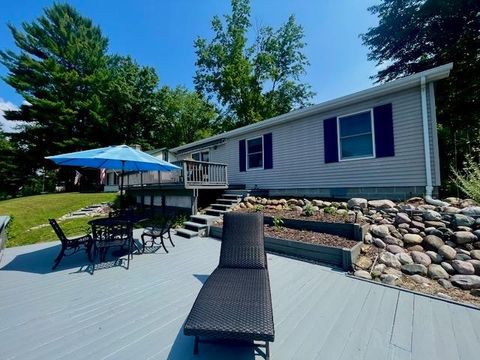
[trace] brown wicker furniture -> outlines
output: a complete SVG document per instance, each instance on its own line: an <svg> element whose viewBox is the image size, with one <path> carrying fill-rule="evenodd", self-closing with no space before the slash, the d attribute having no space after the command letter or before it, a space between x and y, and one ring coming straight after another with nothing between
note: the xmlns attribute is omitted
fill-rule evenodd
<svg viewBox="0 0 480 360"><path fill-rule="evenodd" d="M274 341L274 327L270 285L268 273L266 254L264 248L263 223L263 216L258 213L228 213L224 215L223 237L219 265L210 276L202 288L188 316L184 326L184 335L195 336L194 353L197 354L200 337L208 339L225 339L244 340L252 342L259 341L264 341L266 345L256 345L265 347L265 358L269 360L269 342Z"/></svg>
<svg viewBox="0 0 480 360"><path fill-rule="evenodd" d="M92 261L92 257L91 253L92 245L92 238L89 234L73 237L67 238L55 219L49 219L49 222L61 242L61 249L59 254L54 261L54 266L53 264L52 271L56 268L64 256L69 256L74 254L80 250L85 250L91 263Z"/></svg>

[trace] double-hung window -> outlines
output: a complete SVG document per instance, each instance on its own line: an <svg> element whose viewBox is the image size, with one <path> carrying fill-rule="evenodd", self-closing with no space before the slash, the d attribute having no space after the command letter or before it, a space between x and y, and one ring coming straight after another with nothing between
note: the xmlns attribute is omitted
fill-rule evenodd
<svg viewBox="0 0 480 360"><path fill-rule="evenodd" d="M263 168L263 137L260 137L247 140L247 165L248 169L259 169Z"/></svg>
<svg viewBox="0 0 480 360"><path fill-rule="evenodd" d="M372 121L372 111L370 110L349 115L338 117L339 141L339 160L345 160L375 157L374 156L374 137Z"/></svg>

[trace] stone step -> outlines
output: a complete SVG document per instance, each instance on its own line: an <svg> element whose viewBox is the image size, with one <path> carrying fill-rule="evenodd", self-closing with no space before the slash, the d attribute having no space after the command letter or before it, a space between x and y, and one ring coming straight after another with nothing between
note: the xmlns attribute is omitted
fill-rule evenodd
<svg viewBox="0 0 480 360"><path fill-rule="evenodd" d="M188 229L189 230L198 231L206 228L207 226L207 224L200 223L196 222L188 221L183 223L184 228Z"/></svg>
<svg viewBox="0 0 480 360"><path fill-rule="evenodd" d="M212 209L219 210L225 210L225 211L229 210L232 206L231 204L223 204L215 203L210 205Z"/></svg>
<svg viewBox="0 0 480 360"><path fill-rule="evenodd" d="M223 214L227 212L228 211L215 209L209 208L208 208L205 210L207 215L216 216L218 217L223 215Z"/></svg>
<svg viewBox="0 0 480 360"><path fill-rule="evenodd" d="M215 201L219 204L226 204L231 205L236 204L240 201L236 199L227 199L219 198Z"/></svg>
<svg viewBox="0 0 480 360"><path fill-rule="evenodd" d="M198 235L198 231L195 231L182 228L180 228L176 230L176 234L179 236L186 238L190 238L197 237Z"/></svg>
<svg viewBox="0 0 480 360"><path fill-rule="evenodd" d="M237 201L241 200L243 197L242 195L234 194L225 193L221 196L225 199L231 199Z"/></svg>
<svg viewBox="0 0 480 360"><path fill-rule="evenodd" d="M190 218L192 222L194 222L202 224L209 225L215 221L218 220L218 216L206 215L191 215Z"/></svg>

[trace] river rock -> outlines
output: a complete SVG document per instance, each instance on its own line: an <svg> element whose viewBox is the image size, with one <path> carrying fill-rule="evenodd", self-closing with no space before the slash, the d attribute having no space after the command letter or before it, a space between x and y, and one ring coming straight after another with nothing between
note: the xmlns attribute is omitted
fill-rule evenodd
<svg viewBox="0 0 480 360"><path fill-rule="evenodd" d="M453 214L452 217L453 217L452 221L452 225L456 226L454 227L462 226L466 226L470 227L471 226L475 223L475 219L469 216L461 214Z"/></svg>
<svg viewBox="0 0 480 360"><path fill-rule="evenodd" d="M429 221L438 221L442 220L442 218L441 214L433 210L426 210L423 214L423 219Z"/></svg>
<svg viewBox="0 0 480 360"><path fill-rule="evenodd" d="M444 209L444 213L449 214L457 214L461 212L461 209L455 207L449 206Z"/></svg>
<svg viewBox="0 0 480 360"><path fill-rule="evenodd" d="M409 246L407 249L407 251L411 252L414 251L418 251L423 252L424 250L422 246L420 245L412 245L414 246Z"/></svg>
<svg viewBox="0 0 480 360"><path fill-rule="evenodd" d="M429 256L425 253L417 251L411 251L410 254L415 264L421 264L427 267L431 264L431 260Z"/></svg>
<svg viewBox="0 0 480 360"><path fill-rule="evenodd" d="M443 261L440 265L444 268L447 273L451 274L455 274L455 270L449 262Z"/></svg>
<svg viewBox="0 0 480 360"><path fill-rule="evenodd" d="M434 251L427 251L426 254L427 255L429 256L432 262L432 263L439 264L443 261L443 257Z"/></svg>
<svg viewBox="0 0 480 360"><path fill-rule="evenodd" d="M398 259L391 253L387 251L385 251L380 254L378 261L384 264L388 267L394 268L396 269L400 269L402 265Z"/></svg>
<svg viewBox="0 0 480 360"><path fill-rule="evenodd" d="M474 275L455 275L450 278L451 283L454 285L467 290L480 288L480 276Z"/></svg>
<svg viewBox="0 0 480 360"><path fill-rule="evenodd" d="M480 289L471 289L470 292L471 295L475 296L480 297Z"/></svg>
<svg viewBox="0 0 480 360"><path fill-rule="evenodd" d="M371 234L380 238L383 238L389 235L390 234L387 226L385 225L372 225L370 228L370 232L373 233Z"/></svg>
<svg viewBox="0 0 480 360"><path fill-rule="evenodd" d="M412 258L409 254L404 252L399 252L401 253L396 254L397 259L399 260L402 265L405 264L411 264L413 263L413 259Z"/></svg>
<svg viewBox="0 0 480 360"><path fill-rule="evenodd" d="M371 279L371 276L369 272L364 270L358 270L354 272L354 276L366 279Z"/></svg>
<svg viewBox="0 0 480 360"><path fill-rule="evenodd" d="M385 237L384 236L383 240L386 244L402 246L403 244L402 240L399 239L395 237L389 235Z"/></svg>
<svg viewBox="0 0 480 360"><path fill-rule="evenodd" d="M373 244L379 248L381 249L385 249L386 248L386 244L379 238L373 238Z"/></svg>
<svg viewBox="0 0 480 360"><path fill-rule="evenodd" d="M392 274L397 276L400 277L402 276L402 272L398 269L393 268L389 267L387 267L383 272L383 273L388 274Z"/></svg>
<svg viewBox="0 0 480 360"><path fill-rule="evenodd" d="M347 205L349 209L354 209L356 208L365 209L368 207L368 203L367 199L361 198L352 198L348 201Z"/></svg>
<svg viewBox="0 0 480 360"><path fill-rule="evenodd" d="M398 224L402 224L407 223L407 224L411 222L411 220L407 214L400 212L402 213L397 213L395 217L395 222Z"/></svg>
<svg viewBox="0 0 480 360"><path fill-rule="evenodd" d="M368 244L371 244L373 240L373 238L371 234L370 233L366 233L368 234L365 234L364 238L364 242Z"/></svg>
<svg viewBox="0 0 480 360"><path fill-rule="evenodd" d="M451 289L453 286L449 280L445 279L439 279L438 282L443 288L447 289Z"/></svg>
<svg viewBox="0 0 480 360"><path fill-rule="evenodd" d="M454 234L454 240L455 240L457 244L462 244L471 243L477 240L477 238L472 232L466 231L456 231Z"/></svg>
<svg viewBox="0 0 480 360"><path fill-rule="evenodd" d="M411 275L410 278L412 280L416 283L419 284L428 285L432 282L429 279L418 274L414 274L416 275Z"/></svg>
<svg viewBox="0 0 480 360"><path fill-rule="evenodd" d="M381 200L374 200L368 201L368 205L375 208L382 209L390 209L395 207L395 203L393 201L385 199Z"/></svg>
<svg viewBox="0 0 480 360"><path fill-rule="evenodd" d="M396 275L392 274L382 274L381 276L380 274L380 279L382 282L383 283L390 285L396 285L399 283L400 279L400 277Z"/></svg>
<svg viewBox="0 0 480 360"><path fill-rule="evenodd" d="M402 265L401 268L402 272L403 272L409 275L420 274L418 275L426 276L427 274L427 267L421 264L404 264L406 265Z"/></svg>
<svg viewBox="0 0 480 360"><path fill-rule="evenodd" d="M435 235L427 235L423 240L425 246L425 244L430 248L436 250L438 250L441 246L445 245L445 244L441 238Z"/></svg>
<svg viewBox="0 0 480 360"><path fill-rule="evenodd" d="M475 274L475 270L473 265L470 263L466 261L458 260L452 260L451 264L454 269L460 274L465 275L471 275Z"/></svg>
<svg viewBox="0 0 480 360"><path fill-rule="evenodd" d="M427 227L431 227L440 228L445 226L445 224L441 221L425 221L424 223Z"/></svg>
<svg viewBox="0 0 480 360"><path fill-rule="evenodd" d="M432 264L428 266L428 276L433 279L435 280L442 279L447 279L450 277L446 270L440 265L434 264Z"/></svg>
<svg viewBox="0 0 480 360"><path fill-rule="evenodd" d="M448 260L453 260L455 257L457 253L456 252L453 248L447 245L442 245L438 250L438 254L439 254L444 258Z"/></svg>
<svg viewBox="0 0 480 360"><path fill-rule="evenodd" d="M393 254L396 254L401 253L406 251L405 249L397 245L387 245L385 249Z"/></svg>
<svg viewBox="0 0 480 360"><path fill-rule="evenodd" d="M422 243L423 240L421 236L416 234L405 234L403 238L403 241L407 244L413 244L413 245Z"/></svg>
<svg viewBox="0 0 480 360"><path fill-rule="evenodd" d="M366 270L367 270L371 267L373 262L372 261L369 257L365 256L360 256L355 263L355 265L361 269Z"/></svg>
<svg viewBox="0 0 480 360"><path fill-rule="evenodd" d="M464 215L472 217L472 216L476 217L480 216L480 206L470 206L462 209L461 208L461 213Z"/></svg>
<svg viewBox="0 0 480 360"><path fill-rule="evenodd" d="M471 260L471 257L468 255L461 253L457 253L456 257L455 255L455 260L460 260L462 261Z"/></svg>
<svg viewBox="0 0 480 360"><path fill-rule="evenodd" d="M472 260L467 260L467 262L471 263L473 266L475 270L475 274L478 275L480 275L480 260L474 259L470 259Z"/></svg>

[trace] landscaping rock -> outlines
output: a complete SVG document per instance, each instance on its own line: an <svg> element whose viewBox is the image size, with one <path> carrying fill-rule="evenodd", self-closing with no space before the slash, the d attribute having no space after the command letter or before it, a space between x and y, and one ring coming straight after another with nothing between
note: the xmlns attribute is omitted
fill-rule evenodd
<svg viewBox="0 0 480 360"><path fill-rule="evenodd" d="M452 225L457 227L460 226L466 226L470 227L471 226L475 223L475 219L469 216L461 214L453 214L452 217L453 217L452 221Z"/></svg>
<svg viewBox="0 0 480 360"><path fill-rule="evenodd" d="M442 269L443 267L447 273L451 274L455 274L455 270L451 264L445 261L443 262L441 262Z"/></svg>
<svg viewBox="0 0 480 360"><path fill-rule="evenodd" d="M417 251L413 251L409 253L415 263L417 264L421 264L427 267L431 264L431 260L429 256L425 253Z"/></svg>
<svg viewBox="0 0 480 360"><path fill-rule="evenodd" d="M425 224L419 221L412 221L410 224L411 228L413 226L415 228L420 230L421 231L425 230Z"/></svg>
<svg viewBox="0 0 480 360"><path fill-rule="evenodd" d="M370 233L371 231L372 235L382 238L383 238L389 235L390 234L387 226L385 225L372 225L370 228Z"/></svg>
<svg viewBox="0 0 480 360"><path fill-rule="evenodd" d="M475 272L476 275L480 275L480 260L475 259L467 260L467 262L471 263L473 265Z"/></svg>
<svg viewBox="0 0 480 360"><path fill-rule="evenodd" d="M386 247L386 245L381 239L377 238L373 238L373 241L374 245L381 249L385 249Z"/></svg>
<svg viewBox="0 0 480 360"><path fill-rule="evenodd" d="M470 263L466 261L458 260L452 260L451 264L455 271L459 273L460 274L467 275L471 275L475 274L475 270L473 264Z"/></svg>
<svg viewBox="0 0 480 360"><path fill-rule="evenodd" d="M407 244L413 244L413 245L422 243L423 240L421 236L416 234L407 234L403 236L403 241Z"/></svg>
<svg viewBox="0 0 480 360"><path fill-rule="evenodd" d="M412 245L414 246L409 246L407 249L407 251L411 252L412 251L418 251L423 252L424 250L422 246L420 245Z"/></svg>
<svg viewBox="0 0 480 360"><path fill-rule="evenodd" d="M454 238L457 244L462 244L471 243L477 240L477 238L472 232L466 231L458 231L454 233Z"/></svg>
<svg viewBox="0 0 480 360"><path fill-rule="evenodd" d="M435 295L443 299L450 300L452 300L452 297L447 294L441 292L437 292Z"/></svg>
<svg viewBox="0 0 480 360"><path fill-rule="evenodd" d="M413 275L418 274L424 276L428 275L427 274L427 267L421 264L404 264L406 265L402 265L401 268L402 272L403 272L409 275Z"/></svg>
<svg viewBox="0 0 480 360"><path fill-rule="evenodd" d="M383 274L379 277L383 284L384 283L390 285L397 285L400 281L400 277L396 275L392 274Z"/></svg>
<svg viewBox="0 0 480 360"><path fill-rule="evenodd" d="M436 250L438 250L441 246L445 245L444 241L439 237L435 235L429 234L431 235L427 235L423 240L425 246L425 244L430 248Z"/></svg>
<svg viewBox="0 0 480 360"><path fill-rule="evenodd" d="M383 271L383 273L388 274L392 274L397 276L400 277L402 276L402 272L399 270L394 268L388 267Z"/></svg>
<svg viewBox="0 0 480 360"><path fill-rule="evenodd" d="M407 224L411 222L411 220L407 214L405 213L397 213L395 217L395 222L398 224L402 224L407 223Z"/></svg>
<svg viewBox="0 0 480 360"><path fill-rule="evenodd" d="M432 282L429 279L418 274L416 274L411 276L410 275L410 279L417 283L418 284L428 285Z"/></svg>
<svg viewBox="0 0 480 360"><path fill-rule="evenodd" d="M354 272L354 276L366 279L371 279L371 276L369 272L364 270L358 270Z"/></svg>
<svg viewBox="0 0 480 360"><path fill-rule="evenodd" d="M375 208L380 209L390 209L395 207L395 203L394 202L390 200L385 199L383 200L374 200L368 201L368 205Z"/></svg>
<svg viewBox="0 0 480 360"><path fill-rule="evenodd" d="M473 289L479 289L480 287L480 276L474 275L455 275L450 278L451 283L455 286L468 290Z"/></svg>
<svg viewBox="0 0 480 360"><path fill-rule="evenodd" d="M394 245L403 246L403 241L397 238L389 235L385 237L384 236L383 241L387 244Z"/></svg>
<svg viewBox="0 0 480 360"><path fill-rule="evenodd" d="M457 253L456 257L455 255L455 260L465 261L470 260L471 260L470 256L462 253Z"/></svg>
<svg viewBox="0 0 480 360"><path fill-rule="evenodd" d="M443 227L446 225L441 221L426 221L424 222L425 226L429 227L433 227L438 228Z"/></svg>
<svg viewBox="0 0 480 360"><path fill-rule="evenodd" d="M428 266L428 276L433 279L435 280L442 279L447 279L450 277L446 270L440 265L434 264L432 264Z"/></svg>
<svg viewBox="0 0 480 360"><path fill-rule="evenodd" d="M470 206L462 209L461 208L461 213L464 215L471 217L473 216L475 217L480 216L480 206Z"/></svg>
<svg viewBox="0 0 480 360"><path fill-rule="evenodd" d="M376 264L373 269L373 271L376 271L382 273L385 271L386 267L386 265L384 264Z"/></svg>
<svg viewBox="0 0 480 360"><path fill-rule="evenodd" d="M393 254L395 254L402 253L406 251L405 249L397 245L387 245L385 249Z"/></svg>
<svg viewBox="0 0 480 360"><path fill-rule="evenodd" d="M402 265L405 264L412 264L413 262L413 261L412 257L408 254L404 252L399 252L401 253L396 254L397 259L399 260Z"/></svg>
<svg viewBox="0 0 480 360"><path fill-rule="evenodd" d="M472 289L471 291L470 289L470 294L474 296L480 297L480 289Z"/></svg>
<svg viewBox="0 0 480 360"><path fill-rule="evenodd" d="M439 213L433 210L426 210L423 214L423 219L424 219L428 221L438 221L442 220L442 215Z"/></svg>
<svg viewBox="0 0 480 360"><path fill-rule="evenodd" d="M432 263L439 264L443 261L443 257L437 253L433 251L427 251L426 253L430 258L432 262Z"/></svg>
<svg viewBox="0 0 480 360"><path fill-rule="evenodd" d="M366 270L367 270L371 267L373 263L371 259L368 257L364 256L360 256L355 263L355 265L361 269Z"/></svg>
<svg viewBox="0 0 480 360"><path fill-rule="evenodd" d="M439 254L444 258L448 260L452 260L455 258L456 254L456 253L455 249L447 245L442 245L438 250L438 254Z"/></svg>
<svg viewBox="0 0 480 360"><path fill-rule="evenodd" d="M373 239L372 235L370 233L366 233L368 234L365 234L364 238L364 242L368 244L371 244Z"/></svg>
<svg viewBox="0 0 480 360"><path fill-rule="evenodd" d="M400 269L402 265L398 259L392 253L385 251L380 254L380 255L378 259L379 262L384 264L388 267L394 268L396 269Z"/></svg>
<svg viewBox="0 0 480 360"><path fill-rule="evenodd" d="M453 286L451 282L449 280L445 279L439 279L438 282L440 285L446 289L451 289Z"/></svg>
<svg viewBox="0 0 480 360"><path fill-rule="evenodd" d="M348 201L347 205L349 209L353 209L357 208L364 209L368 208L368 204L367 199L361 198L352 198Z"/></svg>

